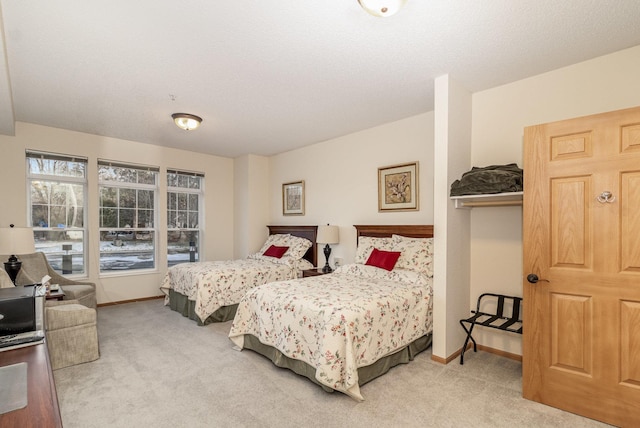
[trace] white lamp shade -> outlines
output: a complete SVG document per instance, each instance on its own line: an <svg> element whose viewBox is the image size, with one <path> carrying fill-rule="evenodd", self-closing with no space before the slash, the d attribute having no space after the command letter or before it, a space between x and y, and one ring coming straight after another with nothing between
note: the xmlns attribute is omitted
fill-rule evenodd
<svg viewBox="0 0 640 428"><path fill-rule="evenodd" d="M195 129L201 125L202 119L195 115L184 113L176 113L172 115L172 117L176 125L182 129L187 131Z"/></svg>
<svg viewBox="0 0 640 428"><path fill-rule="evenodd" d="M0 253L3 254L10 255L29 254L35 252L35 245L33 232L32 228L20 228L14 227L12 228L0 228Z"/></svg>
<svg viewBox="0 0 640 428"><path fill-rule="evenodd" d="M395 14L403 7L407 0L358 0L363 9L372 15L378 17L386 17L391 16Z"/></svg>
<svg viewBox="0 0 640 428"><path fill-rule="evenodd" d="M318 227L316 242L319 244L335 244L339 243L339 227L332 225L323 225Z"/></svg>

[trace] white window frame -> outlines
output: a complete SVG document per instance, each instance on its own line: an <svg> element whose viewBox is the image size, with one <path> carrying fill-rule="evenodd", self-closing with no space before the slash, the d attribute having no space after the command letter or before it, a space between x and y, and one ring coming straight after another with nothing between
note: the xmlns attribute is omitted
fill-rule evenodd
<svg viewBox="0 0 640 428"><path fill-rule="evenodd" d="M197 257L196 261L201 261L203 256L202 245L204 241L204 200L205 174L200 172L196 172L173 169L167 169L166 173L167 185L167 205L166 209L167 221L167 265L170 266L169 261L169 253L168 255L169 245L168 236L170 232L192 232L194 231L198 233L197 252ZM179 227L177 226L169 227L170 217L170 208L169 193L179 193L198 196L198 228ZM195 189L183 187L170 186L168 178L169 174L183 175L189 177L200 177L200 189Z"/></svg>
<svg viewBox="0 0 640 428"><path fill-rule="evenodd" d="M159 167L142 165L98 159L98 204L99 246L101 243L101 238L102 232L119 231L125 231L133 233L142 232L151 232L153 236L153 267L136 269L108 270L102 270L102 252L100 247L98 250L98 258L99 272L100 276L114 276L138 274L142 274L158 271L159 238L158 227L158 207L159 185ZM101 227L101 192L104 187L111 188L137 190L152 190L154 195L153 210L153 222L152 227ZM155 173L155 184L133 183L120 181L104 180L101 179L99 174L101 166L123 168L134 170L150 172Z"/></svg>
<svg viewBox="0 0 640 428"><path fill-rule="evenodd" d="M30 150L26 149L25 153L27 196L27 224L32 227L34 234L41 231L57 231L66 232L81 231L83 235L82 246L83 268L82 272L67 274L60 272L59 273L69 278L80 277L88 277L89 273L88 252L89 254L89 238L87 217L88 213L88 184L87 179L88 165L88 161L87 157ZM83 199L82 212L83 210L82 221L83 227L53 227L49 224L46 228L33 224L33 209L31 189L33 181L38 181L55 183L82 185ZM57 160L65 162L76 162L85 164L84 177L78 177L44 174L32 174L29 162L29 158L38 158L50 160ZM42 251L46 257L47 251Z"/></svg>

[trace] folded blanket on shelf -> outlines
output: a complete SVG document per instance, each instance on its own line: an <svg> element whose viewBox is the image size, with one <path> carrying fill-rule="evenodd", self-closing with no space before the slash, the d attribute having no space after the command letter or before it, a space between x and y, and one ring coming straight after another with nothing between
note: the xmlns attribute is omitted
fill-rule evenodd
<svg viewBox="0 0 640 428"><path fill-rule="evenodd" d="M505 165L495 165L483 167L474 167L469 171L464 173L460 179L452 182L450 196L474 195L483 194L491 194L509 192L518 192L523 191L523 170L514 163Z"/></svg>

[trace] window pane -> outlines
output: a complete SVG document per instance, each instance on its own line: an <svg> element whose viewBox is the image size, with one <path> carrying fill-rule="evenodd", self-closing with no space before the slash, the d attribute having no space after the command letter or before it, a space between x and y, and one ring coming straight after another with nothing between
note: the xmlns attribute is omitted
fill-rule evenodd
<svg viewBox="0 0 640 428"><path fill-rule="evenodd" d="M47 204L49 200L49 196L50 192L49 183L40 181L31 181L31 200L32 204Z"/></svg>
<svg viewBox="0 0 640 428"><path fill-rule="evenodd" d="M65 205L67 198L67 188L68 186L64 183L52 183L51 187L51 191L50 202L52 204L61 205Z"/></svg>
<svg viewBox="0 0 640 428"><path fill-rule="evenodd" d="M193 211L197 211L198 209L198 203L199 195L195 194L189 194L188 197L188 206L189 210Z"/></svg>
<svg viewBox="0 0 640 428"><path fill-rule="evenodd" d="M169 192L167 194L167 199L168 209L171 210L175 210L177 206L177 193Z"/></svg>
<svg viewBox="0 0 640 428"><path fill-rule="evenodd" d="M50 223L49 227L54 227L63 228L67 227L66 216L66 208L63 206L51 206L50 211L51 216Z"/></svg>
<svg viewBox="0 0 640 428"><path fill-rule="evenodd" d="M175 228L176 226L177 216L177 212L175 211L168 211L167 214L167 227L170 228Z"/></svg>
<svg viewBox="0 0 640 428"><path fill-rule="evenodd" d="M117 227L117 212L118 212L116 208L100 208L100 227Z"/></svg>
<svg viewBox="0 0 640 428"><path fill-rule="evenodd" d="M154 207L154 192L150 190L138 190L138 207L141 208L148 208L153 209Z"/></svg>
<svg viewBox="0 0 640 428"><path fill-rule="evenodd" d="M176 174L168 173L167 176L167 183L168 187L176 187L177 185L177 176Z"/></svg>
<svg viewBox="0 0 640 428"><path fill-rule="evenodd" d="M178 182L177 187L186 188L188 188L188 178L187 176L180 174L182 175L178 175Z"/></svg>
<svg viewBox="0 0 640 428"><path fill-rule="evenodd" d="M84 224L84 220L83 213L84 211L82 206L81 206L76 209L72 209L69 214L68 221L70 227L73 227L82 228Z"/></svg>
<svg viewBox="0 0 640 428"><path fill-rule="evenodd" d="M117 196L118 196L116 188L108 187L102 187L100 190L100 206L105 207L117 207Z"/></svg>
<svg viewBox="0 0 640 428"><path fill-rule="evenodd" d="M48 206L44 205L32 205L31 213L32 219L32 225L35 227L48 227L48 217L49 219L48 210Z"/></svg>
<svg viewBox="0 0 640 428"><path fill-rule="evenodd" d="M139 170L138 173L138 183L145 184L150 184L154 185L156 182L156 177L157 173L149 171L145 171Z"/></svg>
<svg viewBox="0 0 640 428"><path fill-rule="evenodd" d="M188 225L189 228L198 228L198 213L196 212L190 212L188 216L189 220L189 224Z"/></svg>
<svg viewBox="0 0 640 428"><path fill-rule="evenodd" d="M187 208L187 202L188 198L187 197L188 195L184 193L179 193L178 196L177 204L178 206L178 210L186 210Z"/></svg>
<svg viewBox="0 0 640 428"><path fill-rule="evenodd" d="M200 189L200 183L201 179L200 177L190 176L189 178L189 182L188 187L192 189Z"/></svg>
<svg viewBox="0 0 640 428"><path fill-rule="evenodd" d="M98 177L100 181L107 181L114 180L115 176L115 172L113 168L106 166L102 165L98 165Z"/></svg>
<svg viewBox="0 0 640 428"><path fill-rule="evenodd" d="M126 168L113 167L113 172L112 179L119 182L133 183L137 183L137 176L136 171Z"/></svg>
<svg viewBox="0 0 640 428"><path fill-rule="evenodd" d="M128 189L124 188L119 190L119 197L118 199L120 208L134 208L136 205L136 189Z"/></svg>
<svg viewBox="0 0 640 428"><path fill-rule="evenodd" d="M152 228L153 226L153 217L154 213L153 210L147 210L141 209L139 210L138 211L138 221L136 227L141 228Z"/></svg>
<svg viewBox="0 0 640 428"><path fill-rule="evenodd" d="M84 233L82 230L66 231L47 231L35 230L34 233L36 251L44 253L49 263L56 272L63 274L81 274L85 273L84 266Z"/></svg>
<svg viewBox="0 0 640 428"><path fill-rule="evenodd" d="M199 261L199 233L196 231L169 231L167 240L168 244L168 252L167 256L168 260L168 265L171 266L181 263L188 262L191 260L190 246L190 242L195 242L195 251L193 255L193 261Z"/></svg>
<svg viewBox="0 0 640 428"><path fill-rule="evenodd" d="M182 211L178 211L177 215L176 226L178 228L187 228L187 217L186 213Z"/></svg>
<svg viewBox="0 0 640 428"><path fill-rule="evenodd" d="M132 228L135 224L134 219L135 213L135 209L120 209L118 212L119 216L118 223L118 228Z"/></svg>
<svg viewBox="0 0 640 428"><path fill-rule="evenodd" d="M33 175L41 174L42 175L51 175L67 177L85 177L86 169L86 162L74 162L68 161L36 158L28 157L28 163L29 173Z"/></svg>
<svg viewBox="0 0 640 428"><path fill-rule="evenodd" d="M154 250L155 245L153 232L145 232L117 231L100 231L100 271L104 272L128 270L143 269L150 269L155 267Z"/></svg>

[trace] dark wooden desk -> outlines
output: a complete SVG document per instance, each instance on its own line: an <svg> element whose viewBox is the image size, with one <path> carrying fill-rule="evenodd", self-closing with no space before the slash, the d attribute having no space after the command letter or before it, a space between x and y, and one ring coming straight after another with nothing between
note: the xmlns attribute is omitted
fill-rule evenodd
<svg viewBox="0 0 640 428"><path fill-rule="evenodd" d="M48 355L46 343L0 352L0 367L23 362L27 362L27 385L28 403L26 407L6 413L0 415L0 427L41 428L62 427L62 423L52 371Z"/></svg>

